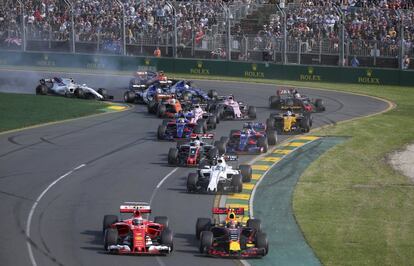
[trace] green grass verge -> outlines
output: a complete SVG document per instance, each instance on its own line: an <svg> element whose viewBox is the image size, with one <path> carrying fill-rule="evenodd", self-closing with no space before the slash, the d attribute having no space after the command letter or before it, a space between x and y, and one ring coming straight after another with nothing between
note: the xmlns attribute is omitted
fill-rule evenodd
<svg viewBox="0 0 414 266"><path fill-rule="evenodd" d="M414 187L412 182L407 178L392 170L385 160L389 152L400 148L414 140L414 88L409 87L362 85L266 80L222 77L198 76L179 74L173 76L191 79L213 79L302 86L360 93L381 97L393 101L398 106L389 112L375 116L343 123L333 127L325 128L317 133L323 135L351 136L350 140L328 151L310 166L301 178L295 191L293 202L294 211L299 224L306 238L324 265L414 265ZM130 75L124 71L115 74Z"/></svg>
<svg viewBox="0 0 414 266"><path fill-rule="evenodd" d="M67 99L62 97L48 96L40 96L25 94L0 93L0 132L45 123L74 118L92 114L101 113L103 108L107 106L106 104L101 102L75 99Z"/></svg>

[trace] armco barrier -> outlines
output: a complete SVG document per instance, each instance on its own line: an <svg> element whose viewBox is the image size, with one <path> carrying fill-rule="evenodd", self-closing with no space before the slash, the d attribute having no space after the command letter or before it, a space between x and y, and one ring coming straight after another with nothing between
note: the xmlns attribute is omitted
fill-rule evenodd
<svg viewBox="0 0 414 266"><path fill-rule="evenodd" d="M414 86L414 72L398 70L370 68L351 68L293 65L284 65L268 63L254 63L230 61L180 59L145 57L120 56L60 53L10 52L0 51L0 65L7 66L21 66L50 67L101 70L133 71L138 69L147 70L163 70L166 72L203 75L239 77L258 79L274 79L303 81L332 82L368 84Z"/></svg>

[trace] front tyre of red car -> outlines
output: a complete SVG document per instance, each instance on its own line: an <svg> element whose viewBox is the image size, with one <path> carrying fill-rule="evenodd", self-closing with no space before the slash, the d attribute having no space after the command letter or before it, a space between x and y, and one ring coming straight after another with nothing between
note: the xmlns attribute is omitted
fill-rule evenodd
<svg viewBox="0 0 414 266"><path fill-rule="evenodd" d="M161 244L166 246L170 247L170 252L174 251L173 250L173 231L168 228L167 228L163 230L161 234Z"/></svg>
<svg viewBox="0 0 414 266"><path fill-rule="evenodd" d="M207 253L208 251L211 247L213 243L213 233L210 231L202 231L200 237L200 245L199 250L201 254Z"/></svg>
<svg viewBox="0 0 414 266"><path fill-rule="evenodd" d="M116 215L105 215L103 221L103 227L102 232L105 233L105 230L109 228L110 228L111 225L118 222L118 216Z"/></svg>
<svg viewBox="0 0 414 266"><path fill-rule="evenodd" d="M168 164L171 165L175 165L177 164L178 150L175 148L171 148L169 149L168 158Z"/></svg>
<svg viewBox="0 0 414 266"><path fill-rule="evenodd" d="M113 245L117 245L118 243L118 233L117 229L111 228L105 230L104 241L104 246L105 250L108 250L109 247Z"/></svg>
<svg viewBox="0 0 414 266"><path fill-rule="evenodd" d="M156 223L160 224L164 226L164 228L168 228L169 224L169 220L167 216L155 216L154 219L154 223Z"/></svg>

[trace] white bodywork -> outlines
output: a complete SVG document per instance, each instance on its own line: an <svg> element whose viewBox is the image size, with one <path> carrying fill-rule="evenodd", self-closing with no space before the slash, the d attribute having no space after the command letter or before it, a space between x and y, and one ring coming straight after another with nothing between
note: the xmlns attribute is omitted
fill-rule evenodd
<svg viewBox="0 0 414 266"><path fill-rule="evenodd" d="M207 192L217 192L218 188L218 184L221 182L226 182L231 181L232 176L238 174L240 174L240 171L235 169L234 170L232 166L226 164L224 160L223 163L212 166L206 166L206 168L200 170L200 175L205 176L208 172L209 176L209 183L207 187Z"/></svg>
<svg viewBox="0 0 414 266"><path fill-rule="evenodd" d="M77 88L81 89L86 94L88 93L93 95L97 98L103 100L104 96L100 94L96 91L85 84L78 84L73 81L73 79L69 78L56 78L56 77L52 79L45 79L46 84L47 83L51 83L53 85L49 88L53 93L58 94L64 96L72 96Z"/></svg>

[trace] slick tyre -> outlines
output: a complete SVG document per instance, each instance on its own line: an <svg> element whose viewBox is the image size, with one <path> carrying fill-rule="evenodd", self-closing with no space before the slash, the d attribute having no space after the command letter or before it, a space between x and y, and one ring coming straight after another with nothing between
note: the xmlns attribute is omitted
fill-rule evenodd
<svg viewBox="0 0 414 266"><path fill-rule="evenodd" d="M252 228L256 230L257 232L261 232L262 228L261 227L261 220L259 219L249 219L247 222L246 226L250 228Z"/></svg>
<svg viewBox="0 0 414 266"><path fill-rule="evenodd" d="M157 136L158 140L164 140L165 138L166 126L164 125L159 125L157 132Z"/></svg>
<svg viewBox="0 0 414 266"><path fill-rule="evenodd" d="M240 167L239 167L243 182L250 182L252 177L252 169L250 165L240 165Z"/></svg>
<svg viewBox="0 0 414 266"><path fill-rule="evenodd" d="M177 163L178 154L178 150L175 148L171 148L169 149L168 158L168 164L171 165L176 165Z"/></svg>
<svg viewBox="0 0 414 266"><path fill-rule="evenodd" d="M267 136L268 145L270 146L272 145L276 145L277 143L277 134L275 130L267 130L266 134Z"/></svg>
<svg viewBox="0 0 414 266"><path fill-rule="evenodd" d="M197 185L198 177L197 173L189 173L187 179L187 192L195 192L197 189Z"/></svg>
<svg viewBox="0 0 414 266"><path fill-rule="evenodd" d="M154 223L162 224L165 227L163 228L168 228L169 224L169 220L168 217L164 216L155 216L154 219Z"/></svg>
<svg viewBox="0 0 414 266"><path fill-rule="evenodd" d="M233 175L232 178L231 185L232 183L233 191L234 193L238 193L242 192L243 187L242 176L239 174L235 174L237 175Z"/></svg>
<svg viewBox="0 0 414 266"><path fill-rule="evenodd" d="M76 90L75 88L74 95L75 97L80 99L84 99L85 98L85 94L83 90L79 88L77 88Z"/></svg>
<svg viewBox="0 0 414 266"><path fill-rule="evenodd" d="M118 222L118 216L116 215L105 215L103 220L103 224L102 231L104 234L106 229L107 229L113 224L117 222Z"/></svg>
<svg viewBox="0 0 414 266"><path fill-rule="evenodd" d="M197 239L200 239L201 233L201 232L205 231L209 231L211 227L212 223L210 218L198 218L196 224L195 230L195 234Z"/></svg>
<svg viewBox="0 0 414 266"><path fill-rule="evenodd" d="M259 138L257 143L258 147L259 147L263 148L263 152L266 153L268 150L268 142L267 137L262 137L260 138Z"/></svg>
<svg viewBox="0 0 414 266"><path fill-rule="evenodd" d="M41 85L43 84L39 85L36 88L36 95L47 95L48 89L46 85Z"/></svg>
<svg viewBox="0 0 414 266"><path fill-rule="evenodd" d="M167 246L171 248L170 253L173 249L173 232L168 228L166 228L162 231L160 239L161 240L161 244Z"/></svg>
<svg viewBox="0 0 414 266"><path fill-rule="evenodd" d="M269 99L269 104L270 108L279 109L280 109L280 98L277 96L270 96Z"/></svg>
<svg viewBox="0 0 414 266"><path fill-rule="evenodd" d="M211 246L212 246L213 242L213 233L209 231L205 231L201 232L200 240L200 246L199 250L201 254L207 253Z"/></svg>
<svg viewBox="0 0 414 266"><path fill-rule="evenodd" d="M266 122L266 126L268 130L274 130L275 128L274 118L270 117L271 118L267 118Z"/></svg>
<svg viewBox="0 0 414 266"><path fill-rule="evenodd" d="M164 117L166 112L166 106L162 104L160 104L157 109L157 116L160 118Z"/></svg>
<svg viewBox="0 0 414 266"><path fill-rule="evenodd" d="M268 251L268 241L267 236L266 234L262 232L258 232L256 235L256 247L260 249L263 249L264 251L262 255L264 256L267 255Z"/></svg>
<svg viewBox="0 0 414 266"><path fill-rule="evenodd" d="M126 91L124 94L124 102L129 103L134 103L135 99L135 92L133 91Z"/></svg>
<svg viewBox="0 0 414 266"><path fill-rule="evenodd" d="M117 229L114 229L110 228L106 230L105 229L104 242L104 246L105 250L108 250L108 247L112 245L117 245L118 243L118 233Z"/></svg>
<svg viewBox="0 0 414 266"><path fill-rule="evenodd" d="M248 115L250 119L256 119L256 107L254 106L249 106L248 111Z"/></svg>

